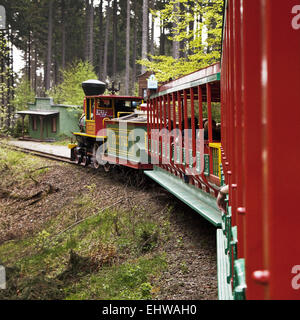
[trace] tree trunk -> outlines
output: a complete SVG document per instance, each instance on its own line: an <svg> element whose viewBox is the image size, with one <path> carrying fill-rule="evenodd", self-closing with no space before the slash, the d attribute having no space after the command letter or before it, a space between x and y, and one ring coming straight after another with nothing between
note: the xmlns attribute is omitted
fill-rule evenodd
<svg viewBox="0 0 300 320"><path fill-rule="evenodd" d="M108 40L110 21L110 0L107 0L106 17L106 25L105 34L104 51L103 68L103 80L105 81L107 77L107 63L108 45Z"/></svg>
<svg viewBox="0 0 300 320"><path fill-rule="evenodd" d="M65 65L66 45L66 36L65 19L65 0L61 0L61 22L62 42L62 53L61 51L62 57L62 61L61 63L62 69L65 69Z"/></svg>
<svg viewBox="0 0 300 320"><path fill-rule="evenodd" d="M94 35L93 37L94 27L94 11L93 0L91 0L91 2L89 12L89 17L90 15L89 22L89 59L88 59L92 66L93 64L93 41Z"/></svg>
<svg viewBox="0 0 300 320"><path fill-rule="evenodd" d="M193 5L192 1L188 1L189 11L192 16L194 13L193 9ZM191 33L194 29L194 20L193 20L189 22L189 32ZM191 55L193 51L193 48L190 48L189 46L188 51L188 55Z"/></svg>
<svg viewBox="0 0 300 320"><path fill-rule="evenodd" d="M187 57L187 52L186 47L187 41L184 39L179 42L179 57L182 58ZM184 7L182 3L179 4L180 8L180 12L184 12ZM180 23L182 23L184 19L184 17L180 17L179 20ZM187 31L188 27L186 30Z"/></svg>
<svg viewBox="0 0 300 320"><path fill-rule="evenodd" d="M179 59L180 55L179 54L180 45L178 41L173 40L172 44L173 56L174 59ZM172 30L173 36L176 36L177 34L176 30L175 32L177 25L174 21L172 25L173 31ZM176 12L178 11L178 3L174 3L173 11Z"/></svg>
<svg viewBox="0 0 300 320"><path fill-rule="evenodd" d="M142 35L142 59L147 59L148 45L148 0L143 0L143 16ZM144 66L142 66L141 73L143 73L146 71L146 67Z"/></svg>
<svg viewBox="0 0 300 320"><path fill-rule="evenodd" d="M36 95L37 95L37 62L38 64L37 57L37 51L36 44L34 44L34 63L33 80L33 88Z"/></svg>
<svg viewBox="0 0 300 320"><path fill-rule="evenodd" d="M165 21L160 17L160 33L159 40L160 44L159 49L159 54L161 55L165 55L165 46L166 42L165 27L164 25ZM165 1L163 0L160 1L160 6L165 6Z"/></svg>
<svg viewBox="0 0 300 320"><path fill-rule="evenodd" d="M49 6L48 25L48 38L47 57L46 72L45 83L45 87L46 91L50 89L50 77L51 73L52 53L52 46L53 26L53 0L49 0Z"/></svg>
<svg viewBox="0 0 300 320"><path fill-rule="evenodd" d="M101 0L99 6L99 71L98 75L100 80L104 79L103 78L103 28L103 0Z"/></svg>
<svg viewBox="0 0 300 320"><path fill-rule="evenodd" d="M89 57L90 49L89 51L90 43L90 5L89 0L85 0L85 11L86 9L85 16L85 42L84 55L85 61L89 61Z"/></svg>
<svg viewBox="0 0 300 320"><path fill-rule="evenodd" d="M28 77L27 75L29 83L31 84L31 31L29 31L28 46Z"/></svg>
<svg viewBox="0 0 300 320"><path fill-rule="evenodd" d="M154 24L154 18L152 14L151 17L151 32L150 47L150 52L152 56L154 53L154 27L155 29Z"/></svg>
<svg viewBox="0 0 300 320"><path fill-rule="evenodd" d="M130 67L129 63L130 55L130 0L127 0L127 11L126 30L126 62L125 81L125 95L129 95L129 91L130 73Z"/></svg>
<svg viewBox="0 0 300 320"><path fill-rule="evenodd" d="M113 69L112 67L113 79L115 80L117 69L117 0L114 0L113 7Z"/></svg>
<svg viewBox="0 0 300 320"><path fill-rule="evenodd" d="M134 90L134 86L136 81L137 66L136 64L137 46L136 42L137 40L137 0L134 0L134 29L133 48L133 52L132 63L133 67L132 78L132 90Z"/></svg>

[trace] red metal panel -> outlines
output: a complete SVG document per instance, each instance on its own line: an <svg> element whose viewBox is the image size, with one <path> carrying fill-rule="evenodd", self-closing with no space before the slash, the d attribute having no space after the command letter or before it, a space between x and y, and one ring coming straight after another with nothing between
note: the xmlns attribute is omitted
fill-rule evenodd
<svg viewBox="0 0 300 320"><path fill-rule="evenodd" d="M236 225L236 188L237 163L236 159L237 149L237 123L236 119L237 109L235 91L235 85L236 81L235 74L236 58L235 51L236 39L236 35L234 9L234 5L235 1L231 1L229 5L231 14L230 17L230 23L231 35L230 42L231 40L230 49L230 69L229 71L231 76L230 79L230 115L230 149L229 147L230 153L229 168L231 172L231 182L229 188L231 202L230 203L232 210L232 225Z"/></svg>
<svg viewBox="0 0 300 320"><path fill-rule="evenodd" d="M164 148L164 154L162 154L162 160L163 164L167 163L167 155L166 146L168 138L167 131L167 105L166 101L167 97L165 96L162 97L163 103L163 127L164 133L162 137L162 141L165 147Z"/></svg>
<svg viewBox="0 0 300 320"><path fill-rule="evenodd" d="M161 134L163 126L163 122L162 105L162 101L163 97L159 97L158 100L159 98L159 131ZM160 153L159 160L160 165L162 162L162 137L160 133L159 136L159 155Z"/></svg>
<svg viewBox="0 0 300 320"><path fill-rule="evenodd" d="M226 167L226 169L228 176L229 191L230 205L232 206L234 202L232 191L233 176L232 174L235 170L233 161L234 143L233 122L234 116L233 109L234 105L233 94L234 72L233 74L234 62L233 49L234 45L234 41L233 18L233 0L228 3L230 13L228 17L228 25L230 37L229 36L228 57L228 72L229 76L228 81L228 88L229 92L228 99L228 105L229 107L227 111L229 116L228 119L228 148L227 152L228 160ZM234 211L233 214L233 224L235 224L234 217Z"/></svg>
<svg viewBox="0 0 300 320"><path fill-rule="evenodd" d="M196 155L196 132L195 119L194 94L194 90L192 87L190 90L191 109L191 120L192 138L192 148L193 164L193 168L194 168L196 164L194 160Z"/></svg>
<svg viewBox="0 0 300 320"><path fill-rule="evenodd" d="M150 102L148 99L147 104L147 110L146 108L147 112L147 134L149 134L150 119Z"/></svg>
<svg viewBox="0 0 300 320"><path fill-rule="evenodd" d="M154 143L154 147L152 155L154 160L155 160L156 165L158 162L157 147L158 133L157 135L158 127L158 102L156 97L154 100L154 134L153 132L152 136Z"/></svg>
<svg viewBox="0 0 300 320"><path fill-rule="evenodd" d="M180 164L177 165L178 168L182 168L182 128L182 109L181 96L181 92L179 91L177 92L178 110L178 121L179 133L177 136L177 144L175 145L179 146L180 150L179 155L179 160ZM176 155L176 149L175 151L175 157Z"/></svg>
<svg viewBox="0 0 300 320"><path fill-rule="evenodd" d="M171 112L171 97L168 93L167 97L168 105L168 138L169 150L166 151L169 152L169 157L170 165L172 165L172 142L171 138L172 124L171 119L172 121Z"/></svg>
<svg viewBox="0 0 300 320"><path fill-rule="evenodd" d="M187 132L188 128L188 111L187 94L187 90L185 90L183 91L184 95L184 129L182 130L186 130L184 133L184 145L186 161L185 168L186 169L190 167L186 164L189 164L189 141Z"/></svg>
<svg viewBox="0 0 300 320"><path fill-rule="evenodd" d="M156 103L156 157L158 165L160 162L160 158L159 154L160 150L160 145L159 143L160 139L159 135L160 125L160 115L159 111L160 107L159 103L159 99L158 97L155 99Z"/></svg>
<svg viewBox="0 0 300 320"><path fill-rule="evenodd" d="M173 128L172 128L174 131L174 140L176 136L176 130L177 126L176 123L177 119L176 112L176 98L175 93L172 93L172 97L173 109Z"/></svg>
<svg viewBox="0 0 300 320"><path fill-rule="evenodd" d="M202 94L202 90L201 86L198 86L198 110L199 116L198 114L199 119L198 117L199 127L201 129L203 129L203 103Z"/></svg>
<svg viewBox="0 0 300 320"><path fill-rule="evenodd" d="M153 134L154 124L154 120L155 122L154 118L155 116L154 112L155 112L154 108L154 104L155 102L153 98L151 101L151 134L150 132L151 140L151 159L154 155L154 138L155 138Z"/></svg>
<svg viewBox="0 0 300 320"><path fill-rule="evenodd" d="M209 143L211 143L213 142L212 129L212 122L211 103L211 86L210 84L206 84L207 100L207 105L208 123L208 137ZM213 165L212 152L211 148L208 148L209 152L209 160L210 174L214 173L213 172Z"/></svg>
<svg viewBox="0 0 300 320"><path fill-rule="evenodd" d="M208 139L210 143L213 141L212 134L212 122L211 105L211 85L209 84L206 85L207 97L207 105L208 123Z"/></svg>
<svg viewBox="0 0 300 320"><path fill-rule="evenodd" d="M244 211L244 207L245 205L243 197L244 181L244 155L243 142L244 130L242 100L242 74L241 51L241 36L242 32L241 15L241 0L237 0L233 2L234 26L235 33L234 42L234 48L235 56L234 71L235 79L234 88L236 111L236 131L241 134L235 134L236 142L236 151L235 155L236 171L236 186L235 193L236 191L235 199L236 197L235 209L236 223L238 227L239 241L238 257L244 257L245 253L245 247L246 243L245 238L245 215L239 213Z"/></svg>
<svg viewBox="0 0 300 320"><path fill-rule="evenodd" d="M171 96L169 95L167 95L167 101L168 107L167 105L168 113L168 127L169 133L172 129L171 124Z"/></svg>
<svg viewBox="0 0 300 320"><path fill-rule="evenodd" d="M264 209L266 225L264 235L268 242L267 252L267 268L270 272L270 279L267 296L272 299L300 299L299 289L292 285L292 279L296 276L292 271L296 265L300 265L299 231L300 227L299 202L297 196L300 178L299 162L300 112L299 102L300 98L300 58L300 30L293 28L292 19L296 16L292 14L293 7L300 4L298 0L286 0L276 4L272 1L266 0L261 3L265 24L263 41L264 45L261 68L263 92L262 109L263 137L263 182L265 201ZM284 113L288 118L282 119Z"/></svg>
<svg viewBox="0 0 300 320"><path fill-rule="evenodd" d="M243 85L243 94L245 121L245 134L244 138L245 152L245 171L244 194L246 213L246 231L245 229L246 243L245 257L246 265L247 293L247 299L261 299L265 298L264 290L266 286L254 281L252 274L256 270L264 270L266 265L263 256L263 249L265 245L263 235L264 222L262 218L262 204L263 200L262 177L262 136L261 123L262 119L261 108L262 97L261 82L261 72L262 36L262 22L264 18L261 14L261 0L248 0L243 2L243 21L242 28L243 32L242 51Z"/></svg>
<svg viewBox="0 0 300 320"><path fill-rule="evenodd" d="M102 158L104 161L108 161L109 163L120 164L123 166L129 167L134 169L143 170L148 170L153 169L153 165L151 164L143 164L138 162L130 161L126 161L124 164L124 160L117 157L113 157L105 155L103 155Z"/></svg>

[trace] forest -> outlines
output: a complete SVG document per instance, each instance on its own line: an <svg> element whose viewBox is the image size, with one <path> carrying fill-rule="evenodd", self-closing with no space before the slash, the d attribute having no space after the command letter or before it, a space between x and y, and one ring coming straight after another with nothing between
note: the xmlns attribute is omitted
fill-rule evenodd
<svg viewBox="0 0 300 320"><path fill-rule="evenodd" d="M80 157L79 166L69 159L77 136L71 127L67 135L59 129L67 127L66 114L70 108L77 131L84 98L81 82L91 79L98 79L112 85L113 81L120 84L120 95L138 95L138 77L148 71L153 73L160 84L190 73L220 61L223 15L223 0L3 0L1 4L5 8L6 22L0 22L0 265L5 272L5 290L0 290L0 300L192 300L217 299L218 293L215 227L194 210L140 170L120 165L97 166L96 160L85 153L86 167ZM48 150L48 155L18 148L11 146L12 142L28 143ZM20 52L24 65L20 71L13 70L16 52ZM146 120L139 122L145 114L142 109L136 124L147 127ZM208 102L203 102L203 118L209 113ZM51 113L52 101L62 109ZM89 135L96 138L92 153L97 153L98 136ZM58 159L58 150L65 150L66 157ZM212 104L212 117L219 122L213 111L217 102ZM38 135L32 138L29 133L34 131ZM100 120L104 126L107 117ZM86 132L78 132L83 138ZM55 150L51 157L49 150ZM199 115L199 107L194 116Z"/></svg>
<svg viewBox="0 0 300 320"><path fill-rule="evenodd" d="M102 81L114 81L122 83L120 93L129 95L137 93L137 76L148 70L153 71L159 81L166 81L194 71L220 60L223 10L223 0L69 0L6 0L2 1L6 11L6 30L1 30L1 60L5 59L5 53L13 58L13 47L21 50L25 66L18 74L14 74L12 68L1 62L1 118L12 117L14 110L24 109L27 102L38 96L52 96L58 103L81 104L82 98L81 93L74 94L75 87L80 91L80 83L88 78L97 78ZM4 123L10 126L10 119ZM71 88L73 93L68 94Z"/></svg>

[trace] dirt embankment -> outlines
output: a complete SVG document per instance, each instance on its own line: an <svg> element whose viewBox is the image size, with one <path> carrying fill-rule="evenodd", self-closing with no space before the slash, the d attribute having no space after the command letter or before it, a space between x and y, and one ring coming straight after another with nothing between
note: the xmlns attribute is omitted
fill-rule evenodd
<svg viewBox="0 0 300 320"><path fill-rule="evenodd" d="M124 298L143 298L144 291L149 293L145 298L160 299L217 299L217 280L215 230L210 224L159 186L145 176L128 169L116 169L108 173L66 164L59 164L53 161L27 156L20 163L21 167L30 158L33 163L23 169L9 163L1 165L0 212L0 261L9 268L17 268L17 277L25 279L30 272L49 280L55 278L58 284L60 295L45 296L47 298L109 298L119 290ZM62 276L70 264L71 254L85 255L91 258L97 244L101 242L100 247L106 249L113 258L107 267L112 268L158 255L166 262L167 266L154 273L154 266L140 275L142 261L128 276L131 280L125 279L120 280L121 288L106 288L103 284L101 290L96 286L102 266L92 272L95 284L90 282L91 276L85 275L87 281L91 287L88 294L81 289L82 274L80 279L74 276L71 284L62 282ZM22 284L12 289L12 294L2 298L22 297L46 298L31 293L27 296L22 296ZM132 296L133 285L130 277L139 279L139 289L142 296ZM34 269L37 257L40 261L39 271ZM109 209L112 213L110 217L103 216ZM48 249L45 244L49 239L52 241ZM51 264L47 259L47 254L51 255ZM88 238L89 234L94 234L93 238ZM91 216L94 222L88 222ZM16 169L16 176L11 172ZM100 233L99 224L103 227ZM53 259L59 260L54 264ZM104 229L105 224L110 225Z"/></svg>

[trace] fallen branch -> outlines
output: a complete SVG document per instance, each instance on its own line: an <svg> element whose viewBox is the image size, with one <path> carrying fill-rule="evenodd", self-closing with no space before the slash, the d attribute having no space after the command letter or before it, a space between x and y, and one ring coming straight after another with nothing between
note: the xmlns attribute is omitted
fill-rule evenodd
<svg viewBox="0 0 300 320"><path fill-rule="evenodd" d="M46 196L55 192L59 191L59 188L53 187L51 184L47 183L45 184L47 185L49 189L47 190L43 190L38 198L33 201L32 202L27 205L30 206L38 202L44 198ZM33 199L32 197L30 200Z"/></svg>
<svg viewBox="0 0 300 320"><path fill-rule="evenodd" d="M30 175L29 174L29 178L35 183L35 186L39 185L41 183L35 179Z"/></svg>
<svg viewBox="0 0 300 320"><path fill-rule="evenodd" d="M45 166L34 169L27 172L26 173L30 174L34 173L34 172L39 170L51 168L56 167L61 167L57 165L48 166L50 165L46 166Z"/></svg>
<svg viewBox="0 0 300 320"><path fill-rule="evenodd" d="M56 237L57 237L63 233L69 230L75 226L79 224L84 221L93 216L98 215L104 211L110 208L123 201L124 200L123 198L118 201L110 205L103 208L97 213L95 213L76 222L71 225L62 231L55 235L53 236Z"/></svg>

